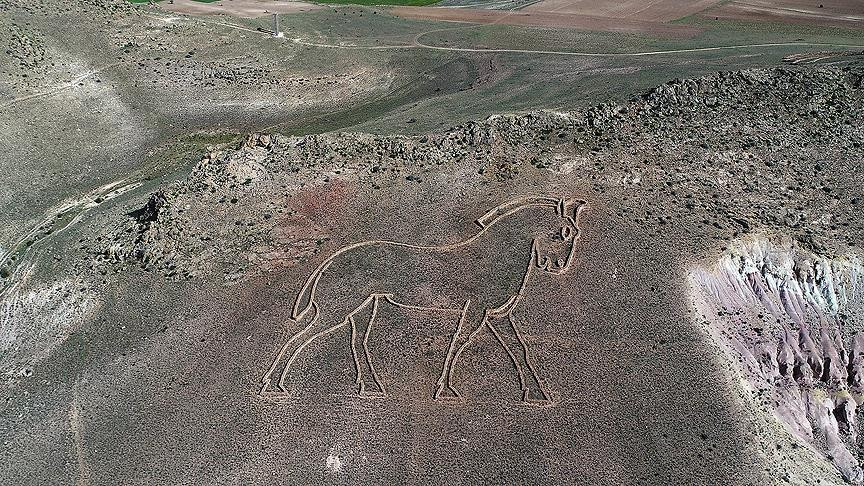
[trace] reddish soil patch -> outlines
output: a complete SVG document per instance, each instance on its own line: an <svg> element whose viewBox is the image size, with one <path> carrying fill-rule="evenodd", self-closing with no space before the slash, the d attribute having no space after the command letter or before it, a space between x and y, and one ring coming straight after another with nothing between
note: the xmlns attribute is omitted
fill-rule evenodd
<svg viewBox="0 0 864 486"><path fill-rule="evenodd" d="M322 220L327 221L330 215L341 213L348 201L353 190L349 185L342 180L338 179L332 181L322 186L310 186L300 191L297 195L297 199L293 201L292 208L311 220Z"/></svg>
<svg viewBox="0 0 864 486"><path fill-rule="evenodd" d="M598 17L656 22L667 22L698 13L719 3L721 0L623 0L614 2L608 1L584 0L544 0L526 7L522 11L535 12L553 12L565 14L585 15L594 17Z"/></svg>
<svg viewBox="0 0 864 486"><path fill-rule="evenodd" d="M705 30L697 27L629 19L619 19L553 12L517 11L484 10L478 9L422 7L396 7L391 10L394 15L409 18L488 24L496 24L566 28L595 31L648 34L654 36L684 38L690 38Z"/></svg>
<svg viewBox="0 0 864 486"><path fill-rule="evenodd" d="M864 28L864 4L859 0L734 0L703 12L703 16L737 20L766 21L852 28Z"/></svg>

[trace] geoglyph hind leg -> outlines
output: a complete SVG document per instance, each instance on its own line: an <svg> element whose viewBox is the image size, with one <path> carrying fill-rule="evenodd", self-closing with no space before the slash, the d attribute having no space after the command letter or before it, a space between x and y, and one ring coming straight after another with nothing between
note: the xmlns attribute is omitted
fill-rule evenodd
<svg viewBox="0 0 864 486"><path fill-rule="evenodd" d="M304 320L309 319L309 323L305 328L291 336L283 345L273 361L270 367L261 380L262 387L258 393L262 395L269 394L280 394L286 391L280 387L279 380L283 374L287 364L285 360L291 356L288 352L289 348L306 332L313 327L318 318L318 307L313 301L310 305L310 309L305 312L297 319L289 319L294 323L302 323ZM276 382L273 381L275 376Z"/></svg>
<svg viewBox="0 0 864 486"><path fill-rule="evenodd" d="M265 386L262 390L262 394L273 393L287 393L285 382L292 365L306 347L317 339L333 332L349 324L353 315L371 302L371 296L355 307L348 312L344 311L345 307L328 306L321 309L315 308L316 312L310 324L293 336L289 340L281 349L269 371L265 376Z"/></svg>
<svg viewBox="0 0 864 486"><path fill-rule="evenodd" d="M350 320L352 327L351 339L352 353L354 359L357 375L356 382L358 386L358 392L361 396L376 397L387 396L384 387L375 370L368 346L369 337L373 322L377 314L379 300L377 296L373 296L371 303L351 314Z"/></svg>

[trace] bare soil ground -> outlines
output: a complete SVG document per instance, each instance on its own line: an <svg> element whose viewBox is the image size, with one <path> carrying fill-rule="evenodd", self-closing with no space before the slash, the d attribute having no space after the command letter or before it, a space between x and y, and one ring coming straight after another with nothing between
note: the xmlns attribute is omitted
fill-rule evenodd
<svg viewBox="0 0 864 486"><path fill-rule="evenodd" d="M624 33L636 33L656 36L678 38L689 38L705 30L698 27L682 25L668 24L631 19L621 19L556 12L536 11L507 11L480 9L422 7L413 8L398 7L390 11L398 16L408 18L457 22L466 22L484 24L498 24L575 29L593 31Z"/></svg>
<svg viewBox="0 0 864 486"><path fill-rule="evenodd" d="M270 15L275 13L282 14L302 12L323 8L319 5L299 1L281 0L270 1L262 0L226 0L209 3L205 3L192 0L175 0L171 1L165 1L158 4L160 8L177 13L193 15L208 15L223 14L243 18L255 18Z"/></svg>
<svg viewBox="0 0 864 486"><path fill-rule="evenodd" d="M864 27L864 8L856 0L834 0L818 2L805 0L735 0L727 2L716 0L701 0L689 2L684 0L629 0L622 2L575 0L542 0L538 2L502 1L473 1L445 0L442 4L443 8L395 9L396 14L405 17L452 21L552 27L679 37L693 36L700 31L684 29L682 25L667 23L693 15L714 18L856 28Z"/></svg>
<svg viewBox="0 0 864 486"><path fill-rule="evenodd" d="M704 11L702 15L706 17L754 21L765 21L793 23L822 26L832 26L850 28L864 28L864 7L860 1L854 0L820 0L816 1L800 0L734 0Z"/></svg>
<svg viewBox="0 0 864 486"><path fill-rule="evenodd" d="M627 0L618 2L582 0L544 0L527 6L521 10L531 12L548 12L620 19L629 19L647 22L668 22L700 12L719 3L721 0Z"/></svg>

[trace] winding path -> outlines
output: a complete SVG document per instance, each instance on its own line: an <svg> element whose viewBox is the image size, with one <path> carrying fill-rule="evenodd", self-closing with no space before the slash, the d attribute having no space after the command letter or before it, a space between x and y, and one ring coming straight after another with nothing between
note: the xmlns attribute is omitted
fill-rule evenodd
<svg viewBox="0 0 864 486"><path fill-rule="evenodd" d="M0 282L0 297L10 288L18 275L17 269L30 251L37 243L41 243L76 224L89 211L104 202L113 199L139 187L143 184L140 180L131 180L122 179L104 185L76 198L70 199L48 210L40 221L31 226L29 230L14 241L6 251L0 251L0 267L4 267L11 274ZM37 237L40 232L44 233L41 238Z"/></svg>
<svg viewBox="0 0 864 486"><path fill-rule="evenodd" d="M15 98L12 99L0 105L0 109L9 107L20 102L42 97L50 96L71 88L83 81L95 75L122 64L122 62L116 62L114 63L108 64L79 76L68 82L52 87L45 91Z"/></svg>
<svg viewBox="0 0 864 486"><path fill-rule="evenodd" d="M849 48L860 48L864 49L864 45L797 42L769 43L749 44L680 49L636 52L632 53L599 53L567 51L493 48L466 48L430 45L421 42L416 37L413 44L397 46L351 46L332 44L315 43L304 41L300 38L290 39L296 44L313 47L363 50L409 48L422 48L434 50L461 52L537 54L584 57L639 57L672 54L743 49L772 47L793 46L822 47Z"/></svg>

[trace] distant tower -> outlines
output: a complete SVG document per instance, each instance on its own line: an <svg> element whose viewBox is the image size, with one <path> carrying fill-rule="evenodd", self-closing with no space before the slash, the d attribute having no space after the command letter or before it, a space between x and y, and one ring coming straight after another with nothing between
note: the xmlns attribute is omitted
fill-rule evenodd
<svg viewBox="0 0 864 486"><path fill-rule="evenodd" d="M283 33L280 31L279 27L279 23L278 14L274 13L273 16L274 25L274 29L273 33L274 37L283 37Z"/></svg>

